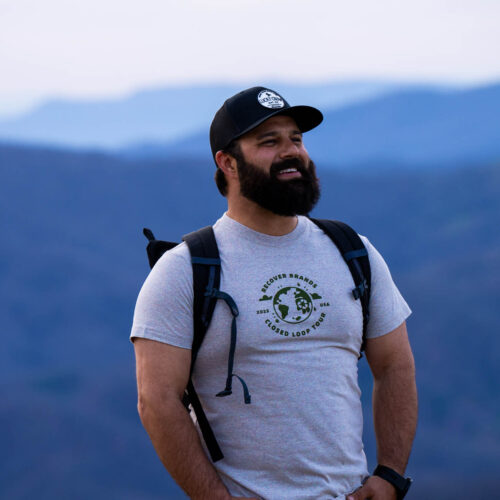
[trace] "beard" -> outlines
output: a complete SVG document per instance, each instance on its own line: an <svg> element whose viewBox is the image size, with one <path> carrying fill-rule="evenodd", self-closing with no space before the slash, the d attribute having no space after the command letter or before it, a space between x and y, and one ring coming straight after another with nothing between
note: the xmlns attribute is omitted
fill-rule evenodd
<svg viewBox="0 0 500 500"><path fill-rule="evenodd" d="M240 184L240 191L243 196L275 214L282 216L307 215L313 209L320 197L320 188L314 163L310 160L307 166L301 158L292 158L272 164L269 173L265 172L256 165L246 162L242 155L238 155L237 159L238 173ZM301 173L301 177L284 180L280 180L277 176L282 169L294 168Z"/></svg>

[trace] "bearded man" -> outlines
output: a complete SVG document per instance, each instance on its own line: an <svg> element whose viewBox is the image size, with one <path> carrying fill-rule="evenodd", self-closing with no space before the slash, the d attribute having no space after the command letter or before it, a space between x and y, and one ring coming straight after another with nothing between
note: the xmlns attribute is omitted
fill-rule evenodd
<svg viewBox="0 0 500 500"><path fill-rule="evenodd" d="M238 343L233 353L235 369L244 389L245 402L238 391L217 392L226 377L230 309L218 302L191 375L190 370L193 335L193 278L189 250L184 243L163 255L143 285L137 302L131 336L136 352L140 416L166 469L192 499L256 498L274 500L314 499L391 500L403 498L411 482L404 475L416 427L417 401L413 359L404 322L411 312L395 285L384 261L368 239L361 237L368 253L371 268L370 315L367 323L365 353L374 378L373 404L378 466L369 476L362 441L362 413L357 375L357 362L362 341L363 321L360 304L352 296L352 277L340 253L325 233L306 216L315 206L320 193L316 170L303 143L303 133L322 123L322 112L309 106L291 106L277 92L256 86L230 97L216 113L210 129L210 144L217 168L215 179L220 192L227 198L228 210L213 226L221 261L221 288L238 306ZM224 459L213 463L193 421L181 402L190 375L211 426L224 452Z"/></svg>

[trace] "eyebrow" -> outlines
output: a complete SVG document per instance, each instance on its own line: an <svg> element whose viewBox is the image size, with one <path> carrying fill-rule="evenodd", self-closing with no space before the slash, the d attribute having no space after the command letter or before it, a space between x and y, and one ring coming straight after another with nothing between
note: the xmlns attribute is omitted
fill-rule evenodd
<svg viewBox="0 0 500 500"><path fill-rule="evenodd" d="M273 137L279 135L279 133L275 131L270 131L261 134L256 137L257 140L260 140L267 137ZM293 130L291 133L291 135L297 135L297 134L302 136L302 134L300 130Z"/></svg>

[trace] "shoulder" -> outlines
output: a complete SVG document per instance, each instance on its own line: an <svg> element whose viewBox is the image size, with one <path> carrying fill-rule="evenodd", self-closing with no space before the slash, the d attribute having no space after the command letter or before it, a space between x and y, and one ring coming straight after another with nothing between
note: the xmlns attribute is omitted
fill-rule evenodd
<svg viewBox="0 0 500 500"><path fill-rule="evenodd" d="M146 299L150 300L153 298L162 300L167 293L174 289L182 289L188 293L192 283L192 269L189 251L187 246L184 242L163 254L150 272L144 283L140 293L140 299Z"/></svg>
<svg viewBox="0 0 500 500"><path fill-rule="evenodd" d="M160 258L146 279L139 293L135 308L131 338L142 337L184 348L190 348L192 343L192 304L193 300L192 271L187 245L181 244L167 252Z"/></svg>
<svg viewBox="0 0 500 500"><path fill-rule="evenodd" d="M188 245L184 242L178 243L178 245L164 253L157 263L153 269L154 270L157 266L161 267L173 264L173 263L180 264L190 264L190 255Z"/></svg>
<svg viewBox="0 0 500 500"><path fill-rule="evenodd" d="M390 272L386 262L381 254L369 239L369 238L365 236L360 234L359 236L365 247L367 251L370 264L370 266L372 269L372 274L377 274L377 270L384 272Z"/></svg>
<svg viewBox="0 0 500 500"><path fill-rule="evenodd" d="M369 238L364 235L357 233L360 238L368 253L369 258L371 261L374 257L375 258L381 257L381 255L369 239Z"/></svg>
<svg viewBox="0 0 500 500"><path fill-rule="evenodd" d="M411 313L411 310L396 285L391 274L389 267L382 256L369 239L364 236L360 236L367 250L370 264L371 278L370 307L370 319L368 325L367 338L373 338L382 336L394 330L406 320Z"/></svg>
<svg viewBox="0 0 500 500"><path fill-rule="evenodd" d="M355 237L358 236L368 253L370 261L373 259L381 259L380 255L367 237L358 233L355 227L343 221L331 219L319 219L317 223L305 217L302 218L307 226L310 235L319 236L325 240L330 240L329 233L339 249L346 247L345 251L348 251L350 246L349 240L355 243ZM356 247L358 244L356 241Z"/></svg>

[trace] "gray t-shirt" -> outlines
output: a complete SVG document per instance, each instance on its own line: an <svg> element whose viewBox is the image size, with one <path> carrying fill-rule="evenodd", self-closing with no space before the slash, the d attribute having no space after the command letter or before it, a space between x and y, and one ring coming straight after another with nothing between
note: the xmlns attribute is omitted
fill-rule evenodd
<svg viewBox="0 0 500 500"><path fill-rule="evenodd" d="M213 226L222 261L221 290L231 295L239 307L234 372L246 381L252 397L251 404L244 404L242 388L237 379L233 377L233 394L226 397L214 397L225 388L232 316L227 305L219 300L194 368L193 382L225 458L213 464L233 496L254 496L265 499L341 499L358 486L368 473L362 440L362 413L357 364L362 335L362 312L359 299L354 301L352 277L338 250L324 233L305 217L299 217L297 226L291 233L278 237L257 233L225 215ZM144 283L137 301L131 337L144 337L187 349L191 348L193 332L192 305L192 271L188 247L182 243L160 259ZM401 324L411 311L393 282L385 261L364 236L371 264L372 285L367 336L371 338L387 334Z"/></svg>

